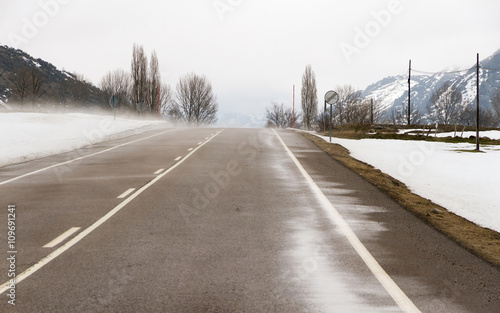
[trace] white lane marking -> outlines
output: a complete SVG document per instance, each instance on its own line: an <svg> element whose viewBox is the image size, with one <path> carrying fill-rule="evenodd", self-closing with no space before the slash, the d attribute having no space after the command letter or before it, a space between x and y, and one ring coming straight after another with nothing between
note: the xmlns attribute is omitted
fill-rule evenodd
<svg viewBox="0 0 500 313"><path fill-rule="evenodd" d="M203 142L199 142L198 145L201 145L202 143Z"/></svg>
<svg viewBox="0 0 500 313"><path fill-rule="evenodd" d="M180 156L176 158L175 161L178 161L182 159L182 156Z"/></svg>
<svg viewBox="0 0 500 313"><path fill-rule="evenodd" d="M2 182L0 182L0 185L4 185L23 178L26 177L57 167L88 158L97 155L102 154L121 147L129 145L134 143L152 138L166 133L174 131L175 130L169 130L164 132L147 137L139 139L133 141L118 145L108 149L95 153L81 157L76 158L71 160L56 164L22 175Z"/></svg>
<svg viewBox="0 0 500 313"><path fill-rule="evenodd" d="M43 246L43 248L52 248L56 246L72 235L79 230L80 230L80 227L72 227L67 231L62 234L50 242Z"/></svg>
<svg viewBox="0 0 500 313"><path fill-rule="evenodd" d="M306 171L284 142L279 134L273 129L274 132L283 146L310 186L316 197L328 214L330 218L341 230L358 254L381 284L404 312L421 312L384 270L361 242L344 219Z"/></svg>
<svg viewBox="0 0 500 313"><path fill-rule="evenodd" d="M193 149L194 148L189 148L188 151L192 151Z"/></svg>
<svg viewBox="0 0 500 313"><path fill-rule="evenodd" d="M58 257L60 255L79 242L100 226L108 220L138 196L165 176L179 166L198 150L222 132L221 130L204 143L195 149L190 153L181 161L175 164L162 174L158 176L137 191L131 196L126 199L90 226L78 234L73 238L58 248L41 260L20 274L16 276L16 283L19 283L33 274ZM2 294L9 289L10 281L8 281L0 286L0 294Z"/></svg>
<svg viewBox="0 0 500 313"><path fill-rule="evenodd" d="M156 175L157 175L164 171L164 169L160 169L153 174Z"/></svg>
<svg viewBox="0 0 500 313"><path fill-rule="evenodd" d="M121 199L122 199L126 197L134 191L137 189L135 188L131 188L129 189L119 196L116 198Z"/></svg>

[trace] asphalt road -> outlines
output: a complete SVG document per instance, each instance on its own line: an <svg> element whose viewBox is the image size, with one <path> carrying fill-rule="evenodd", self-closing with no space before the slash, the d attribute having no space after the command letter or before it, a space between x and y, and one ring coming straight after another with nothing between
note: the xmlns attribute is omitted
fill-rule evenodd
<svg viewBox="0 0 500 313"><path fill-rule="evenodd" d="M0 261L0 275L3 284L9 280L8 274L13 272L19 280L13 289L4 284L0 304L0 312L402 312L500 312L500 269L484 262L420 221L363 180L333 160L305 138L295 132L252 129L177 129L158 131L92 146L69 153L0 169L0 234L5 257ZM15 236L8 238L9 204L14 212ZM52 241L70 230L70 234L59 242ZM15 291L15 306L8 302L13 291Z"/></svg>

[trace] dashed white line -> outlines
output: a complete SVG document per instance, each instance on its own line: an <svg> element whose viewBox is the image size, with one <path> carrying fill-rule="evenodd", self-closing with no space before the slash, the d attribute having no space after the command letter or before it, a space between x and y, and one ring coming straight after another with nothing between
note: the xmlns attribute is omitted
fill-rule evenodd
<svg viewBox="0 0 500 313"><path fill-rule="evenodd" d="M391 278L380 265L361 242L344 219L306 171L276 131L274 129L273 131L301 173L309 184L311 189L320 203L328 214L333 223L337 225L351 244L354 249L363 260L367 266L385 289L404 312L418 313L420 311L408 297Z"/></svg>
<svg viewBox="0 0 500 313"><path fill-rule="evenodd" d="M200 145L204 142L199 142L198 145Z"/></svg>
<svg viewBox="0 0 500 313"><path fill-rule="evenodd" d="M43 246L43 248L52 248L56 246L72 235L79 230L80 230L80 227L72 227L67 231L56 238L50 242Z"/></svg>
<svg viewBox="0 0 500 313"><path fill-rule="evenodd" d="M33 274L55 259L60 255L72 247L83 239L108 220L138 196L165 176L179 166L199 149L200 149L212 139L223 131L220 131L202 145L198 147L186 156L182 161L175 164L163 173L138 190L132 195L119 204L93 224L78 234L73 238L58 248L41 260L20 274L16 278L16 282L19 283ZM9 289L10 280L0 286L0 294L2 294Z"/></svg>
<svg viewBox="0 0 500 313"><path fill-rule="evenodd" d="M188 151L192 151L193 149L194 148L189 148Z"/></svg>
<svg viewBox="0 0 500 313"><path fill-rule="evenodd" d="M165 169L160 169L153 174L156 175L157 175L163 172L164 170Z"/></svg>
<svg viewBox="0 0 500 313"><path fill-rule="evenodd" d="M115 149L148 139L170 132L175 130L167 130L169 131L162 132L154 135L124 143L95 153L80 157L67 161L52 165L26 174L15 177L6 181L0 182L0 185L4 185L29 176L54 168L74 162L111 151Z"/></svg>
<svg viewBox="0 0 500 313"><path fill-rule="evenodd" d="M182 159L182 156L180 156L176 158L175 161L178 161Z"/></svg>
<svg viewBox="0 0 500 313"><path fill-rule="evenodd" d="M135 188L131 188L129 189L119 196L116 198L121 199L122 199L126 197L136 190Z"/></svg>

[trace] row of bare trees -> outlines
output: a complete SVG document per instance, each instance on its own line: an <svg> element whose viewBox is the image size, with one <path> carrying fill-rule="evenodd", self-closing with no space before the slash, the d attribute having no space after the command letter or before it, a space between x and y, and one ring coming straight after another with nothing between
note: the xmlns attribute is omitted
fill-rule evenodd
<svg viewBox="0 0 500 313"><path fill-rule="evenodd" d="M434 92L431 96L430 101L426 104L425 112L421 112L418 108L413 108L411 114L411 124L420 124L428 122L450 125L459 125L471 126L476 124L476 105L474 102L468 103L464 103L462 94L448 82ZM500 91L497 91L491 99L492 110L480 108L479 115L481 126L486 126L495 127L500 126ZM396 125L406 123L407 102L405 100L400 107L396 107L391 110L389 116L390 122Z"/></svg>
<svg viewBox="0 0 500 313"><path fill-rule="evenodd" d="M164 118L192 125L207 125L217 122L218 103L211 83L205 76L194 74L189 74L181 78L176 87L175 96L169 85L162 83L158 58L156 52L152 52L149 62L142 46L134 44L131 65L131 72L129 73L121 69L108 72L101 80L100 87L110 97L114 94L119 100L119 106L121 110L144 111L153 114L159 114Z"/></svg>
<svg viewBox="0 0 500 313"><path fill-rule="evenodd" d="M286 128L289 127L300 127L301 125L308 130L312 129L315 125L316 118L318 114L318 104L316 80L314 71L312 69L311 65L307 65L302 77L301 100L302 114L295 113L291 108L285 108L283 103L280 104L272 102L270 106L266 108L266 116L267 122L266 127ZM301 122L298 120L302 118Z"/></svg>
<svg viewBox="0 0 500 313"><path fill-rule="evenodd" d="M437 123L450 125L457 124L467 125L470 126L475 124L476 120L476 106L474 103L464 104L461 93L455 88L451 86L451 83L447 83L433 93L430 103L427 106L428 117ZM491 97L492 111L480 108L479 117L482 126L499 126L500 118L500 90Z"/></svg>
<svg viewBox="0 0 500 313"><path fill-rule="evenodd" d="M270 106L266 108L266 117L267 123L266 127L279 128L290 128L294 126L299 128L301 125L299 121L301 116L301 115L295 112L293 112L292 108L285 108L283 103L279 104L274 102Z"/></svg>
<svg viewBox="0 0 500 313"><path fill-rule="evenodd" d="M110 71L101 79L100 88L106 93L108 98L113 95L119 98L119 108L123 110L127 109L143 111L160 114L160 107L169 106L171 99L171 91L168 85L161 85L161 79L157 55L155 51L152 52L149 62L143 47L134 43L131 64L131 72L129 73L121 69Z"/></svg>
<svg viewBox="0 0 500 313"><path fill-rule="evenodd" d="M315 74L312 69L311 65L307 65L302 77L301 101L302 107L302 125L305 129L309 130L317 126L322 130L329 128L331 122L335 126L343 124L371 124L379 122L382 112L378 109L378 105L372 100L363 99L361 96L361 91L357 91L352 85L339 86L335 89L339 96L339 102L333 107L331 117L329 108L325 107L322 112L318 116L318 100ZM267 126L282 128L292 126L293 114L291 109L285 109L283 104L272 103L266 110ZM296 120L300 115L295 116Z"/></svg>

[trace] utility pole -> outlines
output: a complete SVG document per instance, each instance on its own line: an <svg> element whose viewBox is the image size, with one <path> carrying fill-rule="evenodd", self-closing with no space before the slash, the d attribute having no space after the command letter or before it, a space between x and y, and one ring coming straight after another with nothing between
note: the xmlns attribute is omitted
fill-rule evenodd
<svg viewBox="0 0 500 313"><path fill-rule="evenodd" d="M411 60L409 60L409 70L408 87L408 105L407 122L409 126L411 123Z"/></svg>
<svg viewBox="0 0 500 313"><path fill-rule="evenodd" d="M325 98L324 105L323 120L324 124L323 122L323 132L326 133L326 114L327 112L326 113L327 108L326 107L327 103Z"/></svg>
<svg viewBox="0 0 500 313"><path fill-rule="evenodd" d="M374 102L373 98L371 98L370 111L370 120L372 126L374 123Z"/></svg>
<svg viewBox="0 0 500 313"><path fill-rule="evenodd" d="M332 109L333 105L331 103L330 106L330 114L329 118L330 130L330 144L332 141Z"/></svg>
<svg viewBox="0 0 500 313"><path fill-rule="evenodd" d="M480 76L479 78L480 70L479 57L479 53L477 53L477 64L476 68L477 76L477 90L476 109L476 151L480 151L479 135L480 119L479 114L480 116L479 103L479 98Z"/></svg>
<svg viewBox="0 0 500 313"><path fill-rule="evenodd" d="M293 128L295 128L295 85L293 85L293 113L292 111L293 119Z"/></svg>

